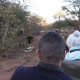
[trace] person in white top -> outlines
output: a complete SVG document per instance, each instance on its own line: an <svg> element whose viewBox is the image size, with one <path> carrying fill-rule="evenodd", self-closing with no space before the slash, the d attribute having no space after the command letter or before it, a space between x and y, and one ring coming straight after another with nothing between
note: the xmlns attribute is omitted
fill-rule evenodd
<svg viewBox="0 0 80 80"><path fill-rule="evenodd" d="M75 30L72 34L68 35L70 36L68 37L66 42L68 47L69 47L69 51L66 55L65 59L70 60L80 60L80 32L77 30Z"/></svg>

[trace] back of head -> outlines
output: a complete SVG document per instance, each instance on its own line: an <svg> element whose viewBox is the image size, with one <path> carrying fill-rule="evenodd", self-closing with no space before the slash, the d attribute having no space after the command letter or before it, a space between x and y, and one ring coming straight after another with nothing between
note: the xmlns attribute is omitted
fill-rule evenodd
<svg viewBox="0 0 80 80"><path fill-rule="evenodd" d="M80 32L77 30L75 30L67 39L67 43L68 47L71 47L80 46Z"/></svg>
<svg viewBox="0 0 80 80"><path fill-rule="evenodd" d="M75 30L73 34L75 37L79 37L80 36L80 32L77 30Z"/></svg>
<svg viewBox="0 0 80 80"><path fill-rule="evenodd" d="M65 48L65 43L62 37L60 37L62 36L55 32L49 32L46 34L40 39L38 48L39 50L40 59L43 61L50 63L59 63L59 61L61 61Z"/></svg>

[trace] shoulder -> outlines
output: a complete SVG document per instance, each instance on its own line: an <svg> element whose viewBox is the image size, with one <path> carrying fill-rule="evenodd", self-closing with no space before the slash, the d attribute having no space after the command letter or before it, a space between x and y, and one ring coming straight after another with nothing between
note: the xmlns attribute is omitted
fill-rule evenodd
<svg viewBox="0 0 80 80"><path fill-rule="evenodd" d="M65 73L64 72L64 76L66 80L74 80L74 79Z"/></svg>
<svg viewBox="0 0 80 80"><path fill-rule="evenodd" d="M23 71L29 68L27 67L22 66L18 67L15 71L16 72L21 71Z"/></svg>
<svg viewBox="0 0 80 80"><path fill-rule="evenodd" d="M18 74L23 73L31 72L35 70L35 66L31 67L27 67L22 66L18 67L15 71L15 73L20 73Z"/></svg>
<svg viewBox="0 0 80 80"><path fill-rule="evenodd" d="M34 70L35 66L33 67L25 67L21 66L17 68L14 73L11 79L12 80L23 80L23 78L30 77L30 75L34 74L32 73L36 71L34 71L35 69ZM25 79L24 78L24 80L25 80Z"/></svg>

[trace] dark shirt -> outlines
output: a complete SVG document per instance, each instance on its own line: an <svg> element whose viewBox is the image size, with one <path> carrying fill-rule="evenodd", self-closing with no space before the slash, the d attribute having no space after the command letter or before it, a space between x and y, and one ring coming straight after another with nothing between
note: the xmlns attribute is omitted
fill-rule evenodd
<svg viewBox="0 0 80 80"><path fill-rule="evenodd" d="M20 66L22 67L17 68L11 79L12 80L74 80L62 71L61 67L60 67L56 65L45 64L41 62L36 66L30 67L26 67Z"/></svg>

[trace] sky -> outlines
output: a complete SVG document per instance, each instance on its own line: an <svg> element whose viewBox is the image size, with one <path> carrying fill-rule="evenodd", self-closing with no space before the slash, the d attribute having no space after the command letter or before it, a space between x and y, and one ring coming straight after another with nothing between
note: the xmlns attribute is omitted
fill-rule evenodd
<svg viewBox="0 0 80 80"><path fill-rule="evenodd" d="M57 10L58 12L61 8L63 4L62 1L63 0L31 0L29 10L30 10L32 14L33 13L37 14L41 16L45 19L47 19L45 20L49 23L54 22L54 19L52 18L53 14L55 14Z"/></svg>

